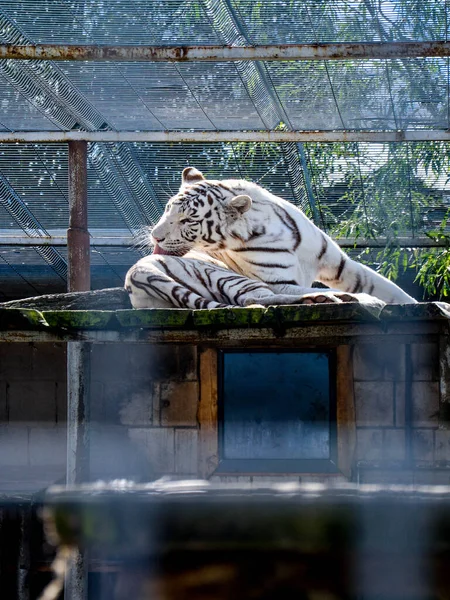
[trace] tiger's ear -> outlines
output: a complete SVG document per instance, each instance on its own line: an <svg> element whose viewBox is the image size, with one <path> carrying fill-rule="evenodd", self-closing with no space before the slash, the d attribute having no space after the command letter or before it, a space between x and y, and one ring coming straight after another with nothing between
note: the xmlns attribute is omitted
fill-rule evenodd
<svg viewBox="0 0 450 600"><path fill-rule="evenodd" d="M252 200L250 196L246 195L239 195L234 197L227 201L226 206L235 209L238 213L242 214L246 212L250 209L252 204Z"/></svg>
<svg viewBox="0 0 450 600"><path fill-rule="evenodd" d="M190 185L205 179L203 175L200 171L193 167L188 167L183 170L182 175L182 185Z"/></svg>

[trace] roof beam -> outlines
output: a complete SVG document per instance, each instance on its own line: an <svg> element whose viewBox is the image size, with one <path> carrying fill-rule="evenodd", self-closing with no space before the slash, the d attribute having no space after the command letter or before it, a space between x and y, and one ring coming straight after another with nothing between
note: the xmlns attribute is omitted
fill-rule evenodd
<svg viewBox="0 0 450 600"><path fill-rule="evenodd" d="M196 46L151 46L141 45L137 46L103 45L62 45L56 44L24 45L6 44L0 45L0 59L71 61L109 61L118 62L139 61L143 62L226 61L239 61L334 60L389 59L425 57L450 57L450 42L440 41L422 42L331 43L315 44L289 44L246 46L226 46L218 45Z"/></svg>
<svg viewBox="0 0 450 600"><path fill-rule="evenodd" d="M436 129L417 129L415 130L392 130L376 131L346 130L328 131L324 130L306 131L165 131L81 131L77 130L65 131L36 131L0 132L0 143L40 143L51 142L60 143L72 141L105 142L159 142L182 143L235 142L270 142L274 143L287 142L370 142L374 143L395 142L450 141L450 130Z"/></svg>

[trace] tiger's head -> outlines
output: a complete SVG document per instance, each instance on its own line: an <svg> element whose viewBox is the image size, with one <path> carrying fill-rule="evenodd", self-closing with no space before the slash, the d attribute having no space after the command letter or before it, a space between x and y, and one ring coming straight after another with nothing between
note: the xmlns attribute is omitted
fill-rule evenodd
<svg viewBox="0 0 450 600"><path fill-rule="evenodd" d="M151 234L155 254L167 254L181 256L193 248L215 250L226 248L232 239L236 240L236 229L243 220L243 214L250 209L252 202L250 196L238 193L241 182L237 181L229 181L225 182L206 180L200 171L192 167L188 167L183 170L181 186L178 193L168 201L164 214L152 230ZM236 184L234 190L229 184Z"/></svg>

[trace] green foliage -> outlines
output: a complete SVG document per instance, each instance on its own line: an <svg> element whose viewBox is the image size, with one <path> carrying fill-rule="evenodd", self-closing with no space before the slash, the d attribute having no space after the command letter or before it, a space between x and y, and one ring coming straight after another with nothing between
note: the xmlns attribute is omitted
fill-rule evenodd
<svg viewBox="0 0 450 600"><path fill-rule="evenodd" d="M307 148L316 194L321 203L322 213L325 217L325 226L333 237L346 237L358 239L386 239L386 246L376 253L367 249L360 253L358 259L375 267L389 279L396 280L402 272L412 269L416 272L416 279L428 294L445 298L450 298L450 233L448 229L449 205L442 191L447 182L450 169L450 149L447 144L438 142L419 143L365 144L309 144ZM399 238L425 235L447 245L442 248L399 248ZM334 185L338 193L330 195Z"/></svg>

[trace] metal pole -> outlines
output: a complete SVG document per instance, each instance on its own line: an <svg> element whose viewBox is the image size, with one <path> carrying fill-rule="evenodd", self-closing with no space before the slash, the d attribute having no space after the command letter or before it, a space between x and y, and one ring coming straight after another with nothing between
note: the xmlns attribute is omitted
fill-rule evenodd
<svg viewBox="0 0 450 600"><path fill-rule="evenodd" d="M271 143L294 142L320 142L324 143L339 142L363 142L372 143L397 142L450 141L450 130L437 130L418 129L416 130L384 130L380 131L348 130L333 130L257 131L123 131L46 131L24 132L0 132L0 143L62 143L74 141L99 142L158 142L181 143L232 142L260 142Z"/></svg>
<svg viewBox="0 0 450 600"><path fill-rule="evenodd" d="M89 481L90 431L89 405L90 395L90 344L82 342L68 342L67 347L68 400L67 435L67 485ZM85 291L90 289L90 243L88 229L87 206L87 141L70 141L68 151L69 155L68 166L68 182L70 213L67 235L68 257L68 291ZM65 582L65 600L87 600L88 559L84 553L78 552L71 562L70 569Z"/></svg>
<svg viewBox="0 0 450 600"><path fill-rule="evenodd" d="M205 62L224 61L271 61L385 59L413 58L426 56L431 57L450 57L450 42L442 41L425 41L423 42L392 42L346 43L296 44L283 44L248 46L229 46L217 45L195 46L164 46L76 45L51 44L29 45L0 44L0 59L71 61L101 61L126 62L131 61L174 62L197 61Z"/></svg>
<svg viewBox="0 0 450 600"><path fill-rule="evenodd" d="M83 141L69 141L68 180L69 203L70 207L69 227L67 233L68 255L68 291L86 291L90 289L90 243L88 229L87 200L87 142Z"/></svg>

